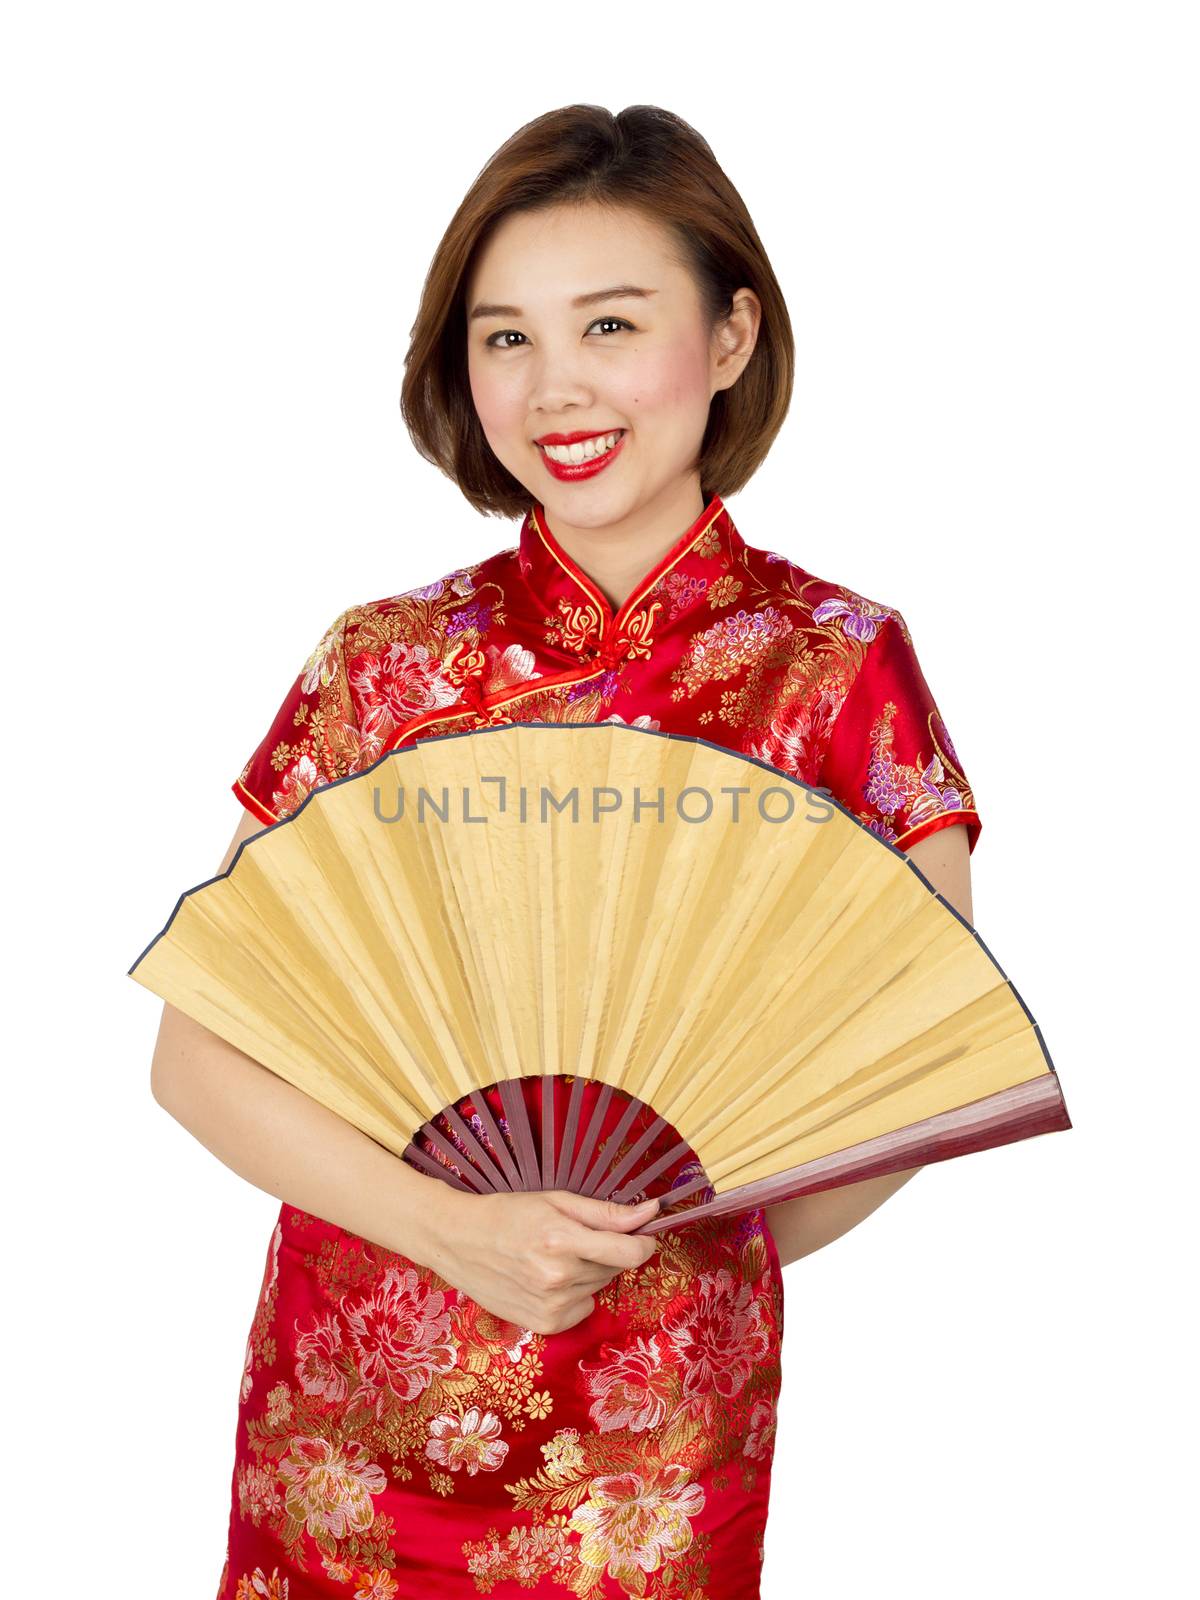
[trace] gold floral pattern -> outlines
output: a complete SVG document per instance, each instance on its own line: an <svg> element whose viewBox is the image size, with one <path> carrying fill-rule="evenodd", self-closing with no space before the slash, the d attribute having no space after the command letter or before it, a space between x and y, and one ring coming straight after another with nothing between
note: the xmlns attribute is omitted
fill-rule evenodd
<svg viewBox="0 0 1200 1600"><path fill-rule="evenodd" d="M759 1492L765 1521L783 1326L782 1278L759 1212L736 1220L706 1218L660 1236L660 1249L642 1268L620 1274L601 1290L591 1319L562 1335L538 1335L499 1320L429 1270L302 1212L283 1206L269 1253L281 1269L268 1268L254 1323L271 1356L256 1360L258 1404L243 1399L228 1574L244 1586L313 1570L366 1593L407 1591L371 1588L401 1571L418 1474L424 1473L429 1505L457 1498L460 1482L489 1479L496 1486L472 1512L484 1518L480 1533L460 1537L463 1580L482 1593L509 1579L582 1594L693 1597L704 1594L714 1541L700 1519L713 1498ZM502 1531L497 1515L505 1504L511 1525ZM268 1538L273 1566L257 1554ZM258 1557L237 1565L242 1546Z"/></svg>

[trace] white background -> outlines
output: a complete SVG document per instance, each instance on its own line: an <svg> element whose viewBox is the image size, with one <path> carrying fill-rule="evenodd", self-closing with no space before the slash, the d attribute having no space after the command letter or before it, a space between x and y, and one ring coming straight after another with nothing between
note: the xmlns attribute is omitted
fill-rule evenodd
<svg viewBox="0 0 1200 1600"><path fill-rule="evenodd" d="M517 126L557 104L658 102L697 125L746 199L790 303L799 357L792 411L765 467L729 507L746 540L901 609L975 790L985 826L972 862L976 926L1040 1023L1076 1125L1070 1131L931 1167L856 1231L788 1269L784 1383L763 1588L764 1597L1174 1595L1194 1581L1194 1279L1194 862L1197 405L1196 72L1193 7L1156 4L875 5L754 7L439 7L433 23L396 5L210 4L35 5L7 22L3 47L3 455L7 557L8 1057L6 1457L15 1482L3 1559L8 1593L82 1594L114 1579L122 1595L212 1600L223 1560L243 1350L278 1201L229 1171L152 1101L148 1076L160 1005L124 974L187 887L213 874L240 815L231 784L320 632L345 605L402 591L515 542L516 524L481 518L412 448L397 410L403 358L429 256L474 173Z"/></svg>

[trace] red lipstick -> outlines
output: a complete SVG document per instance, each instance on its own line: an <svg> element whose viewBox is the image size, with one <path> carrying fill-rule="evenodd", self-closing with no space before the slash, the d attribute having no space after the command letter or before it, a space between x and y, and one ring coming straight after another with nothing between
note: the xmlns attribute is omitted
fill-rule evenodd
<svg viewBox="0 0 1200 1600"><path fill-rule="evenodd" d="M549 444L565 446L592 438L602 437L608 433L621 431L613 428L603 430L577 431L567 433L557 432L548 433L537 438L534 442L541 445Z"/></svg>
<svg viewBox="0 0 1200 1600"><path fill-rule="evenodd" d="M613 447L598 457L578 463L564 463L551 459L544 450L540 450L541 458L548 472L558 481L571 482L592 477L604 469L621 452L626 434L625 430L608 429L596 431L545 434L535 444L567 445L588 439L603 437L609 433L618 432L619 436Z"/></svg>

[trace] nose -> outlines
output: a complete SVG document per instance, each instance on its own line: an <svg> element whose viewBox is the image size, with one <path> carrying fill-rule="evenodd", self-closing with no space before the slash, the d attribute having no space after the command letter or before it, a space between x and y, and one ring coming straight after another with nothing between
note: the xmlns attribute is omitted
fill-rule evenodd
<svg viewBox="0 0 1200 1600"><path fill-rule="evenodd" d="M583 369L584 354L572 348L557 350L543 347L525 367L529 377L528 407L535 419L541 417L550 419L541 431L551 431L555 419L574 409L587 411L594 408L595 392Z"/></svg>

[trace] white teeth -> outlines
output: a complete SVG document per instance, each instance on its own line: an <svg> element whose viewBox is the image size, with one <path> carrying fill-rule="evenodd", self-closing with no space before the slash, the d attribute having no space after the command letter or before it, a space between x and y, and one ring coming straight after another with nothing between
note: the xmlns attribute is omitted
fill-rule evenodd
<svg viewBox="0 0 1200 1600"><path fill-rule="evenodd" d="M566 464L577 464L604 454L613 447L623 431L617 430L611 433L567 446L546 445L542 447L548 457L552 460Z"/></svg>

